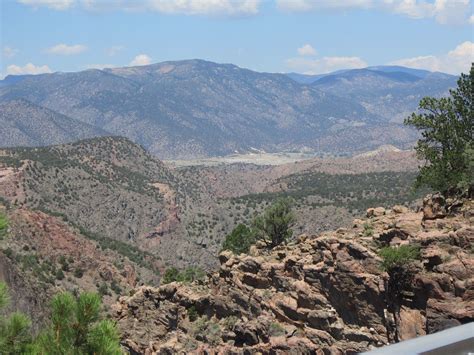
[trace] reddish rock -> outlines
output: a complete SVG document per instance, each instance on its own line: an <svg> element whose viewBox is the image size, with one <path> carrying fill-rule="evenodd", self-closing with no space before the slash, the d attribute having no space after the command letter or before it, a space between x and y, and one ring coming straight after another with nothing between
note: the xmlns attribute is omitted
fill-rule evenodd
<svg viewBox="0 0 474 355"><path fill-rule="evenodd" d="M426 320L419 309L411 309L406 307L402 307L398 315L397 314L398 320L397 331L398 337L400 341L407 340L419 336L426 334L425 328Z"/></svg>
<svg viewBox="0 0 474 355"><path fill-rule="evenodd" d="M425 220L429 220L433 219L442 218L446 216L446 203L445 198L440 194L439 193L435 194L426 196L423 200L423 217Z"/></svg>

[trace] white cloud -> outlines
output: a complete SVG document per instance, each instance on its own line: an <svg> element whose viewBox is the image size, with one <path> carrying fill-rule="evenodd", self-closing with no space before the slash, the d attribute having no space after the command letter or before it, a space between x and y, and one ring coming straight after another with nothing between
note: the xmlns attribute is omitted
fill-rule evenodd
<svg viewBox="0 0 474 355"><path fill-rule="evenodd" d="M139 54L131 61L129 65L132 66L138 66L149 65L151 62L151 57L145 54Z"/></svg>
<svg viewBox="0 0 474 355"><path fill-rule="evenodd" d="M463 72L468 72L473 61L474 63L474 42L466 41L457 46L454 50L448 52L448 53L436 56L434 55L420 56L411 58L407 58L394 61L388 64L396 65L400 65L414 68L430 70L431 71L438 71L457 75Z"/></svg>
<svg viewBox="0 0 474 355"><path fill-rule="evenodd" d="M351 69L362 68L367 67L367 63L359 57L324 57L320 59L293 58L287 59L287 66L293 71L294 71L306 74L320 74L327 73L341 69Z"/></svg>
<svg viewBox="0 0 474 355"><path fill-rule="evenodd" d="M10 47L7 46L3 47L3 56L6 58L11 58L15 56L18 52L18 49L17 49Z"/></svg>
<svg viewBox="0 0 474 355"><path fill-rule="evenodd" d="M79 54L87 50L87 47L83 45L77 44L79 45L73 45L59 44L54 46L47 49L46 52L51 54L60 55L74 55Z"/></svg>
<svg viewBox="0 0 474 355"><path fill-rule="evenodd" d="M314 56L318 53L317 52L310 44L306 44L296 50L300 56Z"/></svg>
<svg viewBox="0 0 474 355"><path fill-rule="evenodd" d="M60 11L69 9L75 2L75 0L17 0L18 2L23 4L32 6L36 8L43 6L56 10Z"/></svg>
<svg viewBox="0 0 474 355"><path fill-rule="evenodd" d="M469 23L474 25L474 15L471 15L468 22L469 22Z"/></svg>
<svg viewBox="0 0 474 355"><path fill-rule="evenodd" d="M85 66L86 69L97 69L101 70L107 68L114 68L118 66L114 64L90 64Z"/></svg>
<svg viewBox="0 0 474 355"><path fill-rule="evenodd" d="M306 0L277 0L277 6L280 10L292 12L301 12L321 10L335 9L344 10L354 8L368 8L372 6L373 0Z"/></svg>
<svg viewBox="0 0 474 355"><path fill-rule="evenodd" d="M228 15L252 15L257 14L260 2L260 0L177 0L173 1L167 0L149 0L150 7L155 10L160 12L172 14L203 15L217 15L221 14Z"/></svg>
<svg viewBox="0 0 474 355"><path fill-rule="evenodd" d="M463 24L472 23L472 7L471 0L436 0L432 1L422 0L318 0L277 0L277 6L281 11L298 12L302 12L326 10L337 10L344 11L354 9L368 9L386 11L406 16L415 19L432 18L441 24Z"/></svg>
<svg viewBox="0 0 474 355"><path fill-rule="evenodd" d="M51 73L52 72L50 68L46 65L40 66L36 66L31 63L29 63L22 67L17 65L11 65L7 67L7 75L17 75L30 74L34 74Z"/></svg>
<svg viewBox="0 0 474 355"><path fill-rule="evenodd" d="M154 11L167 14L204 15L226 15L231 16L254 15L258 13L261 0L116 0L112 1L96 0L64 0L59 2L65 2L78 3L85 9L91 11L111 11L115 10L132 11ZM36 6L45 5L54 8L49 4L56 2L53 0L18 0L25 3L35 4ZM62 9L60 5L56 9Z"/></svg>
<svg viewBox="0 0 474 355"><path fill-rule="evenodd" d="M125 47L121 45L116 45L118 46L113 46L106 49L106 54L109 56L114 56L120 52L121 51L125 49Z"/></svg>
<svg viewBox="0 0 474 355"><path fill-rule="evenodd" d="M436 0L433 2L411 0L393 1L386 0L392 11L396 13L402 14L414 19L433 18L440 24L457 24L469 22L469 14L472 12L470 4L470 0Z"/></svg>

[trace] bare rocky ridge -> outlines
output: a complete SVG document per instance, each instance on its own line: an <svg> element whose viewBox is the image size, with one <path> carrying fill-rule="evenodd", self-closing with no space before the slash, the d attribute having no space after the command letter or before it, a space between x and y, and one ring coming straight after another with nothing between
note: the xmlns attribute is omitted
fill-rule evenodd
<svg viewBox="0 0 474 355"><path fill-rule="evenodd" d="M393 342L411 338L469 322L474 320L474 258L472 252L474 237L474 200L446 201L437 195L425 199L423 209L420 213L399 205L389 209L379 207L366 211L369 218L354 220L352 228L323 233L319 235L302 235L294 242L269 250L257 245L252 248L249 255L234 255L228 251L219 255L221 265L219 271L209 275L205 282L188 284L173 283L157 288L145 286L138 288L132 297L122 297L114 307L115 318L121 331L123 345L132 353L166 353L301 354L354 353ZM398 312L389 311L387 304L387 289L388 275L381 271L377 251L382 245L416 244L421 247L421 261L417 263L411 292L405 293ZM372 232L366 233L369 225Z"/></svg>

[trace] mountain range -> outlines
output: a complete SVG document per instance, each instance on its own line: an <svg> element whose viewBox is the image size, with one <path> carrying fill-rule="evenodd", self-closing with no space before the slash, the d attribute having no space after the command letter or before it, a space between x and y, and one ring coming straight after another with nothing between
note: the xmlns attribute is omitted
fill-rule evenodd
<svg viewBox="0 0 474 355"><path fill-rule="evenodd" d="M416 132L402 125L402 119L415 109L423 96L443 96L456 84L456 76L397 67L376 67L343 71L314 77L290 74L260 73L228 64L221 64L200 60L186 60L142 66L13 77L9 76L0 82L0 120L9 138L2 146L41 145L58 143L107 134L124 136L141 145L161 159L185 159L243 153L257 149L269 152L296 150L307 150L320 153L349 154L371 150L383 144L392 144L400 148L409 148L417 138ZM61 128L69 133L57 138L59 117L69 129ZM32 118L27 125L12 122L24 120L25 114ZM51 123L44 123L47 115Z"/></svg>

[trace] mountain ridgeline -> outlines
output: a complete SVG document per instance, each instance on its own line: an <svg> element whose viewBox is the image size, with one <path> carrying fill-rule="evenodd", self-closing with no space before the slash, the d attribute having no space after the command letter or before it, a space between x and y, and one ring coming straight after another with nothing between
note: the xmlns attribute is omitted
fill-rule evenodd
<svg viewBox="0 0 474 355"><path fill-rule="evenodd" d="M254 72L229 64L218 64L201 60L188 60L154 64L145 66L82 71L74 73L58 73L19 77L8 77L0 84L0 102L4 105L0 111L0 121L7 131L16 132L2 146L45 145L105 134L124 136L145 147L148 151L162 159L191 158L243 153L256 149L268 151L307 150L335 154L360 152L371 150L383 144L391 144L404 148L412 146L417 136L413 130L401 125L401 120L415 109L421 96L443 96L455 85L456 77L444 74L409 70L405 68L377 67L367 69L344 71L302 81L303 76ZM12 121L19 120L27 114L34 118L33 105L46 108L53 126L56 121L54 116L59 115L77 129L59 141L52 134L49 141L42 138L46 122L33 120L22 130L23 125L12 126ZM35 108L40 116L46 112Z"/></svg>

